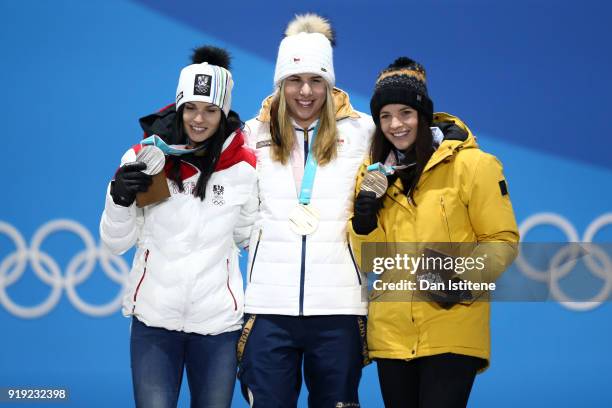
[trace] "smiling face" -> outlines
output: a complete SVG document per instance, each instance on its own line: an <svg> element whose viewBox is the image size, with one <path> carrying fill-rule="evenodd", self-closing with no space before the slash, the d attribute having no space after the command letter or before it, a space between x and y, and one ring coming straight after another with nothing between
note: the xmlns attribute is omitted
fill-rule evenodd
<svg viewBox="0 0 612 408"><path fill-rule="evenodd" d="M396 149L404 151L414 144L417 136L418 124L418 112L410 106L401 104L388 104L381 109L379 118L381 129L386 138L393 144Z"/></svg>
<svg viewBox="0 0 612 408"><path fill-rule="evenodd" d="M218 106L204 102L194 101L185 103L182 116L183 122L183 127L188 137L190 145L196 145L202 143L213 135L217 130L219 126L221 118L221 110Z"/></svg>
<svg viewBox="0 0 612 408"><path fill-rule="evenodd" d="M312 74L302 74L298 75L292 75L284 80L284 94L290 116L303 128L308 128L319 116L326 99L327 91L327 84L324 79L320 76Z"/></svg>

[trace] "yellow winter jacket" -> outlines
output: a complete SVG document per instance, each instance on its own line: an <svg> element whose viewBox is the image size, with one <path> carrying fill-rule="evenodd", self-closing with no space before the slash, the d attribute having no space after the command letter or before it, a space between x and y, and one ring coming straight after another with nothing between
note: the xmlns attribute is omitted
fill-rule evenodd
<svg viewBox="0 0 612 408"><path fill-rule="evenodd" d="M515 258L519 236L514 214L507 190L501 164L495 157L480 150L472 133L462 121L447 113L435 113L434 125L439 122L452 122L468 133L466 140L444 140L429 160L414 191L415 205L404 195L400 178L388 188L378 215L378 227L368 235L355 234L350 221L348 227L351 244L357 262L361 262L361 244L368 242L385 242L391 253L394 243L466 243L472 243L472 257L485 255L486 265L484 272L473 270L462 275L463 279L492 283ZM409 359L451 352L485 359L487 367L490 356L489 318L491 306L483 295L475 302L457 304L447 310L432 302L420 301L414 296L396 301L387 301L383 290L370 292L367 338L371 358ZM362 165L357 176L356 195L370 163L366 161ZM382 280L393 281L393 273L382 273ZM490 246L484 243L496 242ZM476 297L483 293L473 293Z"/></svg>

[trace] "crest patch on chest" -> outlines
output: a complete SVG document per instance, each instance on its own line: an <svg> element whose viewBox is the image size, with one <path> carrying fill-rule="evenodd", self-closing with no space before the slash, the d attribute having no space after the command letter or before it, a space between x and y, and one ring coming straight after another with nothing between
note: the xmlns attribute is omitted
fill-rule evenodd
<svg viewBox="0 0 612 408"><path fill-rule="evenodd" d="M213 184L213 197L212 201L214 205L218 205L221 206L225 204L224 197L223 198L224 190L224 186L215 184L214 186Z"/></svg>

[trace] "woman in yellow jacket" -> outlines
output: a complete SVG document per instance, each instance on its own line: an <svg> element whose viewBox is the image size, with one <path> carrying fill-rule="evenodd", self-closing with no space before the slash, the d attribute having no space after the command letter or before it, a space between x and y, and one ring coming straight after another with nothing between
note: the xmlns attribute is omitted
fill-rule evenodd
<svg viewBox="0 0 612 408"><path fill-rule="evenodd" d="M428 96L424 67L408 58L402 56L379 75L371 102L371 111L376 127L369 160L362 165L358 175L354 213L348 228L356 261L362 262L362 271L376 271L373 291L369 294L368 343L371 358L376 360L385 407L453 408L466 406L475 375L487 367L490 353L488 292L484 291L514 259L519 235L501 164L495 157L480 150L472 133L460 119L444 113L433 114L433 104ZM407 255L413 256L410 264L406 259ZM383 243L376 246L363 243Z"/></svg>

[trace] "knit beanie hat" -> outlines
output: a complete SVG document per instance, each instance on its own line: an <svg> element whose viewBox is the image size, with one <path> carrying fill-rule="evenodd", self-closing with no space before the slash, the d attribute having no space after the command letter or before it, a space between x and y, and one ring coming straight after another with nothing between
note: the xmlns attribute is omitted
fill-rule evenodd
<svg viewBox="0 0 612 408"><path fill-rule="evenodd" d="M195 50L192 59L203 62L186 66L181 72L176 92L176 109L178 110L184 103L196 101L210 103L219 107L227 117L231 107L231 93L233 86L232 76L229 70L229 66L230 58L228 53L223 49L215 47L202 47Z"/></svg>
<svg viewBox="0 0 612 408"><path fill-rule="evenodd" d="M386 105L395 103L408 105L423 114L431 124L433 117L433 103L429 97L426 84L426 73L424 67L420 64L407 57L400 57L379 74L370 104L371 112L374 121L378 126L380 110Z"/></svg>
<svg viewBox="0 0 612 408"><path fill-rule="evenodd" d="M285 32L285 37L281 42L278 53L274 77L274 85L278 88L283 80L291 75L306 74L314 74L322 76L332 88L335 84L335 77L333 63L333 54L334 36L331 26L327 20L315 14L298 15L289 23Z"/></svg>

